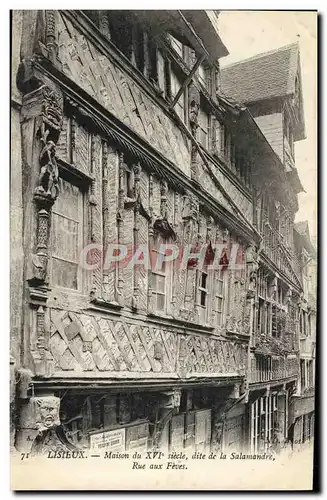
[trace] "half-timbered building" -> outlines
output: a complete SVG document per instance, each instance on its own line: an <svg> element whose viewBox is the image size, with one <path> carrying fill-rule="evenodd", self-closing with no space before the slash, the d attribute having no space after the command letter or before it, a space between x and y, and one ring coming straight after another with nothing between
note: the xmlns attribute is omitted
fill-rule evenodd
<svg viewBox="0 0 327 500"><path fill-rule="evenodd" d="M173 450L263 449L276 432L287 436L289 399L299 377L298 333L299 303L303 287L293 241L294 216L298 208L297 193L302 189L295 166L292 142L305 138L298 47L282 49L273 65L258 57L255 68L246 69L250 62L220 70L219 59L229 54L218 32L218 13L210 11L48 11L14 11L12 16L11 299L12 447L37 453L53 449L85 448L100 451L159 448ZM273 82L269 96L253 80L245 90L246 74L266 76L268 66ZM178 258L168 259L162 247L179 248ZM203 266L199 266L199 249L204 249Z"/></svg>

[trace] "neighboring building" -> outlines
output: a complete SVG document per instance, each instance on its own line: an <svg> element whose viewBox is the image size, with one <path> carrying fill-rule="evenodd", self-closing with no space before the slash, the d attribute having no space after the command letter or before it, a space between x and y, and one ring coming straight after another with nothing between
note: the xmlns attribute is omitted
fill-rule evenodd
<svg viewBox="0 0 327 500"><path fill-rule="evenodd" d="M293 240L294 216L298 208L297 193L302 189L293 163L289 159L285 136L300 140L304 135L300 70L293 71L294 61L275 79L276 65L270 64L271 82L278 81L269 96L269 107L258 90L248 107L246 96L238 97L237 88L225 87L229 69L219 70L219 59L229 54L218 34L218 14L210 11L14 11L12 18L12 45L11 280L11 353L12 383L12 444L16 449L43 452L50 449L82 447L110 451L159 447L172 450L184 448L263 451L277 433L281 440L288 435L288 408L299 377L298 329L299 301L303 288ZM273 138L285 146L277 151L260 117L271 114L283 124ZM162 244L175 245L181 252L180 259L168 262ZM150 267L133 263L149 252ZM203 266L197 266L196 253L203 248ZM123 263L116 244L129 251ZM167 260L161 267L152 264L158 261ZM108 254L114 264L107 267ZM86 258L86 265L81 266L81 256ZM287 94L279 89L287 84Z"/></svg>
<svg viewBox="0 0 327 500"><path fill-rule="evenodd" d="M317 281L316 277L317 265L317 256L316 251L311 242L308 224L308 221L296 223L294 229L294 238L299 262L302 270L303 292L300 303L300 375L297 392L293 395L290 415L294 442L298 444L312 441L314 435L315 381L315 362L316 340L316 293Z"/></svg>
<svg viewBox="0 0 327 500"><path fill-rule="evenodd" d="M254 299L253 330L250 379L251 429L251 450L256 451L262 446L267 447L276 436L287 437L289 433L288 411L299 374L298 356L299 314L299 305L302 292L302 271L299 265L293 237L294 216L298 209L297 193L303 191L294 161L294 142L305 138L299 47L296 43L225 67L221 71L221 84L222 92L245 104L281 162L280 171L271 176L265 171L266 165L262 162L261 178L257 177L254 197L257 216L257 227L262 237L262 249L260 253L256 294Z"/></svg>

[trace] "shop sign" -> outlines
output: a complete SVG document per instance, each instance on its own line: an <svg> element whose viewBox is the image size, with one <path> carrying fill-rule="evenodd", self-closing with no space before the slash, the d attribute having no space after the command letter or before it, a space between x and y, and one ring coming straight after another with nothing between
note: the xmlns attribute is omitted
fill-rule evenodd
<svg viewBox="0 0 327 500"><path fill-rule="evenodd" d="M90 435L90 450L104 451L102 450L109 451L107 450L114 451L125 451L125 428L116 429L111 431L103 431L96 433Z"/></svg>

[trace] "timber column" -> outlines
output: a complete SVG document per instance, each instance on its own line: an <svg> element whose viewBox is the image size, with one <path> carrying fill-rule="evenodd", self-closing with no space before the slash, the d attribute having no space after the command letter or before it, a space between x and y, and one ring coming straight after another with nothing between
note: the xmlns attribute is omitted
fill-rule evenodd
<svg viewBox="0 0 327 500"><path fill-rule="evenodd" d="M50 377L54 370L54 360L49 350L50 332L47 302L49 290L50 230L51 226L52 208L59 194L59 169L56 158L56 146L61 132L63 119L63 95L61 89L51 78L51 68L62 69L58 57L58 46L57 11L41 11L24 11L21 59L17 74L17 85L23 94L21 113L23 192L24 215L23 219L24 261L24 295L23 306L24 314L21 367L17 373L16 392L17 414L17 428L15 446L19 451L31 452L36 437L41 441L60 425L59 414L60 400L51 391L39 389L34 395L33 384L34 377Z"/></svg>

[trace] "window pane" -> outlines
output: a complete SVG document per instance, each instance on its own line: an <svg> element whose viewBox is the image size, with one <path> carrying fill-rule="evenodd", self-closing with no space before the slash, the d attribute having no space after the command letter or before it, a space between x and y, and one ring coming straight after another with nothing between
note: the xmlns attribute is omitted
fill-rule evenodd
<svg viewBox="0 0 327 500"><path fill-rule="evenodd" d="M218 312L222 312L222 308L223 300L221 297L217 297L217 310Z"/></svg>
<svg viewBox="0 0 327 500"><path fill-rule="evenodd" d="M57 286L74 289L77 289L77 278L78 264L75 264L54 258L52 260L52 282L54 286Z"/></svg>
<svg viewBox="0 0 327 500"><path fill-rule="evenodd" d="M217 283L217 294L219 295L223 295L223 281L219 279Z"/></svg>
<svg viewBox="0 0 327 500"><path fill-rule="evenodd" d="M206 288L207 276L207 274L205 273L201 273L201 286L202 288Z"/></svg>
<svg viewBox="0 0 327 500"><path fill-rule="evenodd" d="M60 178L59 177L60 192L53 210L51 225L51 247L52 257L49 270L51 275L52 284L55 286L66 287L72 289L78 289L80 285L78 278L78 274L79 253L82 248L83 201L83 195L79 188Z"/></svg>
<svg viewBox="0 0 327 500"><path fill-rule="evenodd" d="M165 295L161 294L157 294L157 309L161 311L164 311L165 309Z"/></svg>
<svg viewBox="0 0 327 500"><path fill-rule="evenodd" d="M53 213L52 224L53 224L52 239L52 244L53 254L58 257L69 260L77 262L78 258L77 251L78 253L78 223L60 215Z"/></svg>
<svg viewBox="0 0 327 500"><path fill-rule="evenodd" d="M158 292L165 293L165 278L164 276L156 275L156 291Z"/></svg>
<svg viewBox="0 0 327 500"><path fill-rule="evenodd" d="M207 296L206 292L202 291L200 293L200 302L201 306L205 306L206 304L206 294Z"/></svg>
<svg viewBox="0 0 327 500"><path fill-rule="evenodd" d="M172 46L177 53L182 57L183 57L183 45L180 41L176 39L171 35L170 36Z"/></svg>
<svg viewBox="0 0 327 500"><path fill-rule="evenodd" d="M78 221L80 216L79 215L79 201L80 191L77 186L75 186L64 180L59 177L59 195L57 199L54 207L54 211L64 215L68 218Z"/></svg>

